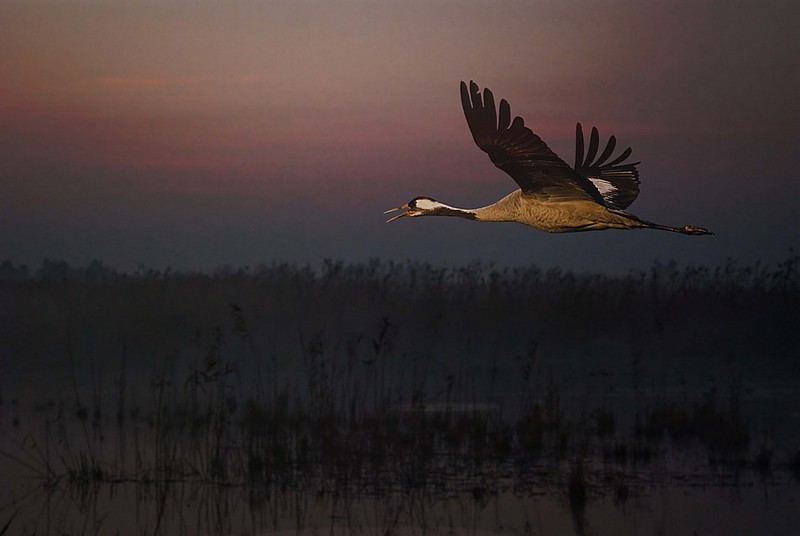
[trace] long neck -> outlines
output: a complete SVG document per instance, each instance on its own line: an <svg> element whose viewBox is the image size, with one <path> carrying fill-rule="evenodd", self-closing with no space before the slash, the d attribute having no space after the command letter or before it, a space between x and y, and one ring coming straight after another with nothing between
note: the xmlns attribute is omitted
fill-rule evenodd
<svg viewBox="0 0 800 536"><path fill-rule="evenodd" d="M443 215L457 216L478 221L492 222L513 221L512 215L518 211L518 207L519 189L509 194L492 204L483 207L467 209L453 207L442 204L441 210Z"/></svg>
<svg viewBox="0 0 800 536"><path fill-rule="evenodd" d="M480 209L467 209L454 207L441 203L437 203L437 206L427 211L424 215L437 216L453 216L465 218L465 219L478 220L477 213Z"/></svg>
<svg viewBox="0 0 800 536"><path fill-rule="evenodd" d="M501 213L496 203L487 206L476 208L459 208L441 203L436 208L430 211L427 215L442 216L454 216L477 221L507 221L505 214Z"/></svg>

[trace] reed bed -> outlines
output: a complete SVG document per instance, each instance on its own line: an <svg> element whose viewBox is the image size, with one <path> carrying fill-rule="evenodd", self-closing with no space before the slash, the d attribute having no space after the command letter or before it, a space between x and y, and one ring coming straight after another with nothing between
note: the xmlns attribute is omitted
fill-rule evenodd
<svg viewBox="0 0 800 536"><path fill-rule="evenodd" d="M142 269L132 274L119 273L95 262L82 269L46 260L36 274L6 261L0 267L3 336L7 336L5 376L25 378L49 362L60 394L0 384L0 455L37 478L47 493L68 491L86 503L110 488L131 486L155 511L143 532L162 533L176 494L202 495L219 508L193 526L222 534L234 508L220 490L236 490L262 514L250 527L273 526L289 512L296 529L308 524L309 495L328 501L332 526L361 524L358 503L377 500L373 516L385 527L425 525L426 507L460 497L477 508L503 493L556 495L568 505L580 533L587 503L608 496L621 508L647 490L693 479L726 485L751 478L785 482L798 475L798 446L780 437L749 408L747 376L762 356L770 356L763 378L785 378L796 354L800 313L800 258L792 256L775 267L726 265L712 269L662 264L622 277L476 264L458 268L373 261L355 266L327 260L317 269L278 264L203 274ZM705 468L693 477L683 472L687 458ZM13 523L16 510L6 508L0 522ZM571 378L581 369L579 385Z"/></svg>

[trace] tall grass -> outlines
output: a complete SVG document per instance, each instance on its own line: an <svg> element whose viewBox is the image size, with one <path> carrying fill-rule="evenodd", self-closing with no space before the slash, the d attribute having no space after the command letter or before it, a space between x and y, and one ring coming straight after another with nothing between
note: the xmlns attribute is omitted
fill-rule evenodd
<svg viewBox="0 0 800 536"><path fill-rule="evenodd" d="M124 275L94 263L83 270L48 261L34 276L6 262L1 268L4 377L37 377L46 363L63 393L15 390L4 380L2 393L39 407L33 414L4 409L0 454L30 468L49 489L69 489L86 498L109 486L133 485L156 505L151 531L163 533L171 502L187 489L236 489L271 512L271 522L290 509L298 529L306 523L308 493L329 498L335 522L359 523L353 506L358 499L390 497L377 515L387 526L424 520L430 503L466 493L477 506L504 491L561 494L570 505L578 530L583 530L586 504L609 493L620 503L654 481L652 468L682 449L705 451L709 469L764 474L796 468L796 460L773 458L773 444L757 447L738 386L722 396L717 386L740 385L743 375L769 358L759 373L781 375L791 367L797 349L800 287L798 257L774 267L727 265L713 269L656 263L651 270L622 277L473 265L455 268L374 262L354 266L326 260L318 270L282 264L208 274L142 271ZM226 500L205 490L222 510L206 513L205 528L224 532ZM603 397L619 390L632 393L634 404L615 405ZM679 381L679 394L652 385L670 385L691 370L700 377ZM575 355L582 356L583 380L575 382Z"/></svg>

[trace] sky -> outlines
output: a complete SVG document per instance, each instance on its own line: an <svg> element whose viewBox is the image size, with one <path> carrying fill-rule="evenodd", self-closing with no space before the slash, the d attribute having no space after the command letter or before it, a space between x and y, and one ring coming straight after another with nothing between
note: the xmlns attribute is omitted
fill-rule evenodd
<svg viewBox="0 0 800 536"><path fill-rule="evenodd" d="M655 260L714 266L731 256L743 263L782 261L800 250L800 212L797 143L800 139L798 5L789 1L433 1L350 1L8 0L0 1L0 258L36 266L46 257L81 265L95 259L125 271L141 266L189 270L279 262L319 264L323 257L357 263L374 257L460 265L477 260L499 266L536 265L588 272L621 272L649 267ZM575 122L598 127L603 140L611 134L640 161L641 194L628 211L646 219L670 225L698 224L716 232L716 236L696 237L653 231L610 231L552 235L517 224L472 222L456 218L405 218L386 226L383 211L423 194L459 207L484 206L517 188L473 143L461 110L458 82L471 79L493 91L568 163L573 161Z"/></svg>

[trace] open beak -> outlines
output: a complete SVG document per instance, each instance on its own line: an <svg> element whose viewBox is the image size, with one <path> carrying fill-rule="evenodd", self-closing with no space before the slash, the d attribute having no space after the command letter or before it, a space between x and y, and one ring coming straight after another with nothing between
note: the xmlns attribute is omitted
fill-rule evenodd
<svg viewBox="0 0 800 536"><path fill-rule="evenodd" d="M401 212L395 215L386 221L387 224L401 217L409 215L409 210L410 208L408 204L401 205L403 206L390 209L385 211L384 214L388 214L393 212L401 210L405 212Z"/></svg>

